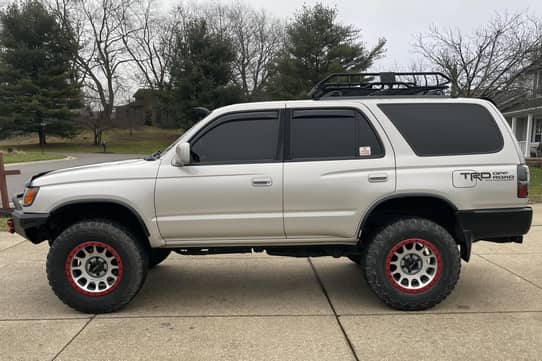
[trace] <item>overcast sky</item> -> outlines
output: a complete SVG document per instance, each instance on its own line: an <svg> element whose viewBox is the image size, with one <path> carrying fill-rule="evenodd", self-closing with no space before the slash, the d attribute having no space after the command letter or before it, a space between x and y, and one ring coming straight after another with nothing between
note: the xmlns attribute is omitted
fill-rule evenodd
<svg viewBox="0 0 542 361"><path fill-rule="evenodd" d="M387 56L376 64L375 70L395 70L403 68L407 69L414 62L415 56L412 52L412 44L416 34L424 32L433 24L445 27L458 27L466 31L470 31L485 23L497 12L501 13L507 11L511 13L526 10L538 16L542 16L542 0L416 0L338 0L334 1L320 1L327 5L338 7L340 22L352 24L362 30L362 39L370 46L374 44L379 37L387 38ZM256 8L265 8L277 16L284 18L291 18L295 10L306 4L310 5L318 2L311 0L251 0L245 2ZM179 0L163 0L167 3L174 4ZM224 4L232 1L223 0ZM196 3L205 2L196 0Z"/></svg>

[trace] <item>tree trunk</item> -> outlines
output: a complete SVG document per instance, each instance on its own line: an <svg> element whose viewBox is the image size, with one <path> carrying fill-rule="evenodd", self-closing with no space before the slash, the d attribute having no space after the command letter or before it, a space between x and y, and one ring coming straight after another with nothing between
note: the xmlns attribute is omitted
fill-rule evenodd
<svg viewBox="0 0 542 361"><path fill-rule="evenodd" d="M44 129L41 129L38 131L39 141L40 146L42 146L46 144L46 134Z"/></svg>
<svg viewBox="0 0 542 361"><path fill-rule="evenodd" d="M103 130L99 127L95 127L94 130L94 145L100 145L101 143Z"/></svg>

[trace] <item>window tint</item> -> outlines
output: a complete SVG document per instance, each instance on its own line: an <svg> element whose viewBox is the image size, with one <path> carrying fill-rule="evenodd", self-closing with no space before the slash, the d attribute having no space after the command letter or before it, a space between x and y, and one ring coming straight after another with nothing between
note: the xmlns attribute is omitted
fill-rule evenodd
<svg viewBox="0 0 542 361"><path fill-rule="evenodd" d="M422 156L457 155L478 154L498 152L503 146L503 138L492 116L484 107L474 104L427 104L379 104L380 108L393 123L417 155Z"/></svg>
<svg viewBox="0 0 542 361"><path fill-rule="evenodd" d="M346 109L320 109L318 110L297 110L293 112L290 128L290 155L292 159L352 159L357 157L366 158L372 158L382 156L382 148L376 136L374 131L365 118L355 111Z"/></svg>
<svg viewBox="0 0 542 361"><path fill-rule="evenodd" d="M191 146L192 158L195 163L223 163L270 162L275 160L277 151L279 128L278 112L264 112L260 113L247 113L236 115L229 115L215 121Z"/></svg>
<svg viewBox="0 0 542 361"><path fill-rule="evenodd" d="M372 127L367 119L359 114L357 114L358 121L357 124L358 127L357 132L358 137L357 142L356 151L358 156L362 158L371 157L382 157L384 154L382 146ZM371 153L368 156L367 153Z"/></svg>

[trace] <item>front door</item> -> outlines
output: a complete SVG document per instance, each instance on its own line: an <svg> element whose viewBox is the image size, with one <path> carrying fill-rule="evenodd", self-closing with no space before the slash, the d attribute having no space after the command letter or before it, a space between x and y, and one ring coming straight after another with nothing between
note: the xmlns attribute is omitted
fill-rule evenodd
<svg viewBox="0 0 542 361"><path fill-rule="evenodd" d="M393 151L385 136L377 136L384 132L375 121L371 122L358 108L334 108L320 107L318 108L294 108L289 111L291 115L287 127L288 131L284 170L284 217L285 229L288 240L303 239L319 239L323 242L352 242L356 240L360 222L366 210L379 199L395 191L395 163Z"/></svg>
<svg viewBox="0 0 542 361"><path fill-rule="evenodd" d="M162 236L167 242L209 240L230 242L238 239L241 245L244 239L253 241L258 238L284 238L282 206L282 167L279 137L280 133L280 110L232 113L214 119L190 140L192 157L191 163L182 167L171 164L161 164L157 181L155 202L158 225Z"/></svg>

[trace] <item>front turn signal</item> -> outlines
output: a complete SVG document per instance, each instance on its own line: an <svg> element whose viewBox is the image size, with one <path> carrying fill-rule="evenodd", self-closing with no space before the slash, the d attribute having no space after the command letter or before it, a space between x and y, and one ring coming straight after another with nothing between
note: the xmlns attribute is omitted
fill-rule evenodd
<svg viewBox="0 0 542 361"><path fill-rule="evenodd" d="M23 200L23 206L28 206L32 205L37 195L39 188L40 187L27 187L24 193Z"/></svg>

